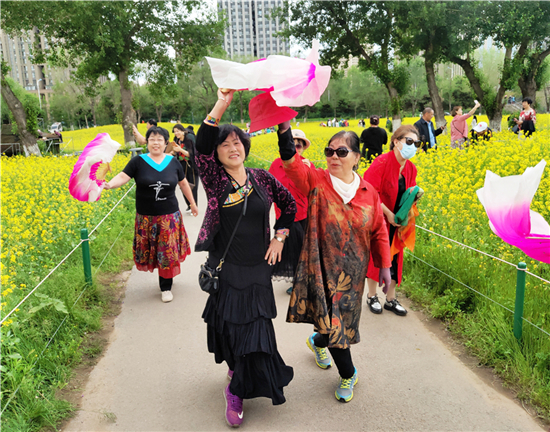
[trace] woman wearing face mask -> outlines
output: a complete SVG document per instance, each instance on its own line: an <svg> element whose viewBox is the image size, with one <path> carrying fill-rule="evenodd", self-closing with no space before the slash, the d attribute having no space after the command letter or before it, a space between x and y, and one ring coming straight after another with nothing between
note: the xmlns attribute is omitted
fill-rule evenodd
<svg viewBox="0 0 550 432"><path fill-rule="evenodd" d="M342 131L333 136L325 149L328 170L307 168L296 154L296 150L288 122L279 125L279 147L286 174L309 200L308 224L297 270L287 318L288 322L302 322L314 324L315 332L307 338L306 343L314 354L317 366L325 370L335 362L340 376L335 393L337 401L348 402L353 398L353 391L358 379L358 374L351 357L351 345L360 342L359 329L362 298L370 253L376 266L380 268L380 280L390 284L389 268L391 264L389 242L377 191L357 175L354 169L361 157L359 138L354 132Z"/></svg>
<svg viewBox="0 0 550 432"><path fill-rule="evenodd" d="M400 225L395 222L395 214L399 208L401 198L407 189L416 185L417 169L410 159L415 156L417 149L421 144L417 129L411 125L403 125L396 130L391 138L390 151L378 157L367 170L364 175L364 179L375 187L379 194L386 224L388 227L390 246L393 240L396 230ZM391 284L387 284L384 288L386 298L384 309L391 311L400 316L406 315L407 311L398 301L396 297L396 285L402 282L403 251L394 256L391 265ZM372 313L379 314L383 311L376 293L376 287L379 277L377 268L369 263L368 274L368 292L367 303Z"/></svg>
<svg viewBox="0 0 550 432"><path fill-rule="evenodd" d="M277 158L272 162L269 172L287 188L296 201L297 211L294 222L290 230L289 236L285 243L285 247L283 250L281 261L276 263L274 267L272 276L278 278L292 280L294 277L300 254L302 247L304 235L307 225L308 198L296 186L292 180L285 174L283 162L281 158ZM292 133L298 158L302 160L308 167L312 166L311 162L307 159L303 158L302 153L310 146L310 142L306 137L304 132L298 129L293 129ZM275 205L276 218L280 217L280 209ZM285 291L290 295L292 291L292 286Z"/></svg>

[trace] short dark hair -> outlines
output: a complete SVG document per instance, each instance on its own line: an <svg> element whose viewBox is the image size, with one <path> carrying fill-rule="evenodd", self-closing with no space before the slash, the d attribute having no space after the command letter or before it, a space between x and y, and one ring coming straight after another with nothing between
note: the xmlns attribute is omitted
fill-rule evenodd
<svg viewBox="0 0 550 432"><path fill-rule="evenodd" d="M420 138L420 135L418 129L413 125L408 124L410 125L401 125L393 134L390 141L390 145L389 149L392 150L395 146L394 141L402 139L406 134L411 133L415 134L416 136Z"/></svg>
<svg viewBox="0 0 550 432"><path fill-rule="evenodd" d="M157 121L154 119L150 119L146 122L149 124L156 127L157 125Z"/></svg>
<svg viewBox="0 0 550 432"><path fill-rule="evenodd" d="M194 131L194 127L191 125L190 124L187 128L188 130L193 131Z"/></svg>
<svg viewBox="0 0 550 432"><path fill-rule="evenodd" d="M378 125L379 123L379 116L375 115L374 115L370 117L370 124L373 125Z"/></svg>
<svg viewBox="0 0 550 432"><path fill-rule="evenodd" d="M523 99L522 102L526 102L531 106L533 104L533 100L531 98L527 97Z"/></svg>
<svg viewBox="0 0 550 432"><path fill-rule="evenodd" d="M234 125L228 124L224 124L219 127L219 132L217 141L215 143L215 147L216 149L214 153L215 159L218 164L222 164L221 163L218 158L217 151L217 147L224 142L231 133L235 133L243 145L245 149L245 160L248 156L250 151L251 145L251 141L248 135L238 127Z"/></svg>
<svg viewBox="0 0 550 432"><path fill-rule="evenodd" d="M430 107L425 107L422 112L422 115L424 115L429 112L433 112L434 110Z"/></svg>
<svg viewBox="0 0 550 432"><path fill-rule="evenodd" d="M165 128L153 126L154 127L149 128L147 132L146 133L146 140L148 141L149 137L152 135L159 135L163 137L166 144L169 140L169 132Z"/></svg>
<svg viewBox="0 0 550 432"><path fill-rule="evenodd" d="M358 136L355 132L351 131L345 131L345 130L337 133L331 137L327 145L330 146L331 142L338 139L342 139L346 141L346 142L350 148L354 153L361 154L360 145L360 141Z"/></svg>

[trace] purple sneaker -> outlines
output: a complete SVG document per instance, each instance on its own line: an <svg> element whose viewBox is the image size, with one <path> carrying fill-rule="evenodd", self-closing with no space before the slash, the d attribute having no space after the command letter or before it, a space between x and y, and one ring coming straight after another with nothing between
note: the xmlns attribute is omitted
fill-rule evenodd
<svg viewBox="0 0 550 432"><path fill-rule="evenodd" d="M234 373L234 371L230 369L228 369L228 371L227 376L230 381L231 381Z"/></svg>
<svg viewBox="0 0 550 432"><path fill-rule="evenodd" d="M224 396L226 403L226 411L225 415L228 425L232 427L238 427L242 424L243 420L243 400L237 396L233 395L230 391L230 384L224 389Z"/></svg>

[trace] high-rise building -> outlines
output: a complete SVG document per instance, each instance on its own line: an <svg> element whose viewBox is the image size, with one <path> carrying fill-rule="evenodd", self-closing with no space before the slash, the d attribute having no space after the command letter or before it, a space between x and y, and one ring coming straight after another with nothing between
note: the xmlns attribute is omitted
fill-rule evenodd
<svg viewBox="0 0 550 432"><path fill-rule="evenodd" d="M39 47L48 48L48 43L44 36L35 31L25 33L19 36L11 36L0 29L0 49L3 59L10 67L9 76L27 90L32 92L36 92L42 102L49 108L49 99L53 91L54 80L63 81L70 79L70 73L69 69L54 69L45 64L38 64L33 61L32 52L33 42L39 37Z"/></svg>
<svg viewBox="0 0 550 432"><path fill-rule="evenodd" d="M272 54L288 54L290 49L288 40L273 35L283 29L283 23L272 13L272 9L285 6L283 0L218 0L218 13L225 12L228 22L228 26L225 33L224 42L224 48L231 58L238 56L250 56L262 58Z"/></svg>

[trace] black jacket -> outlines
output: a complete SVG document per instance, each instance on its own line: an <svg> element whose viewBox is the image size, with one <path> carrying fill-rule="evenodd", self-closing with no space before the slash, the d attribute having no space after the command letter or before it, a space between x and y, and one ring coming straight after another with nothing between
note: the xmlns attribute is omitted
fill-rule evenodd
<svg viewBox="0 0 550 432"><path fill-rule="evenodd" d="M428 125L422 118L413 125L418 129L420 135L420 139L423 143L422 148L425 152L429 148L430 142L430 137L428 127L430 127L432 131L433 137L434 135L435 147L433 148L437 148L437 141L436 137L442 133L442 129L438 128L434 130L433 123L430 121Z"/></svg>

